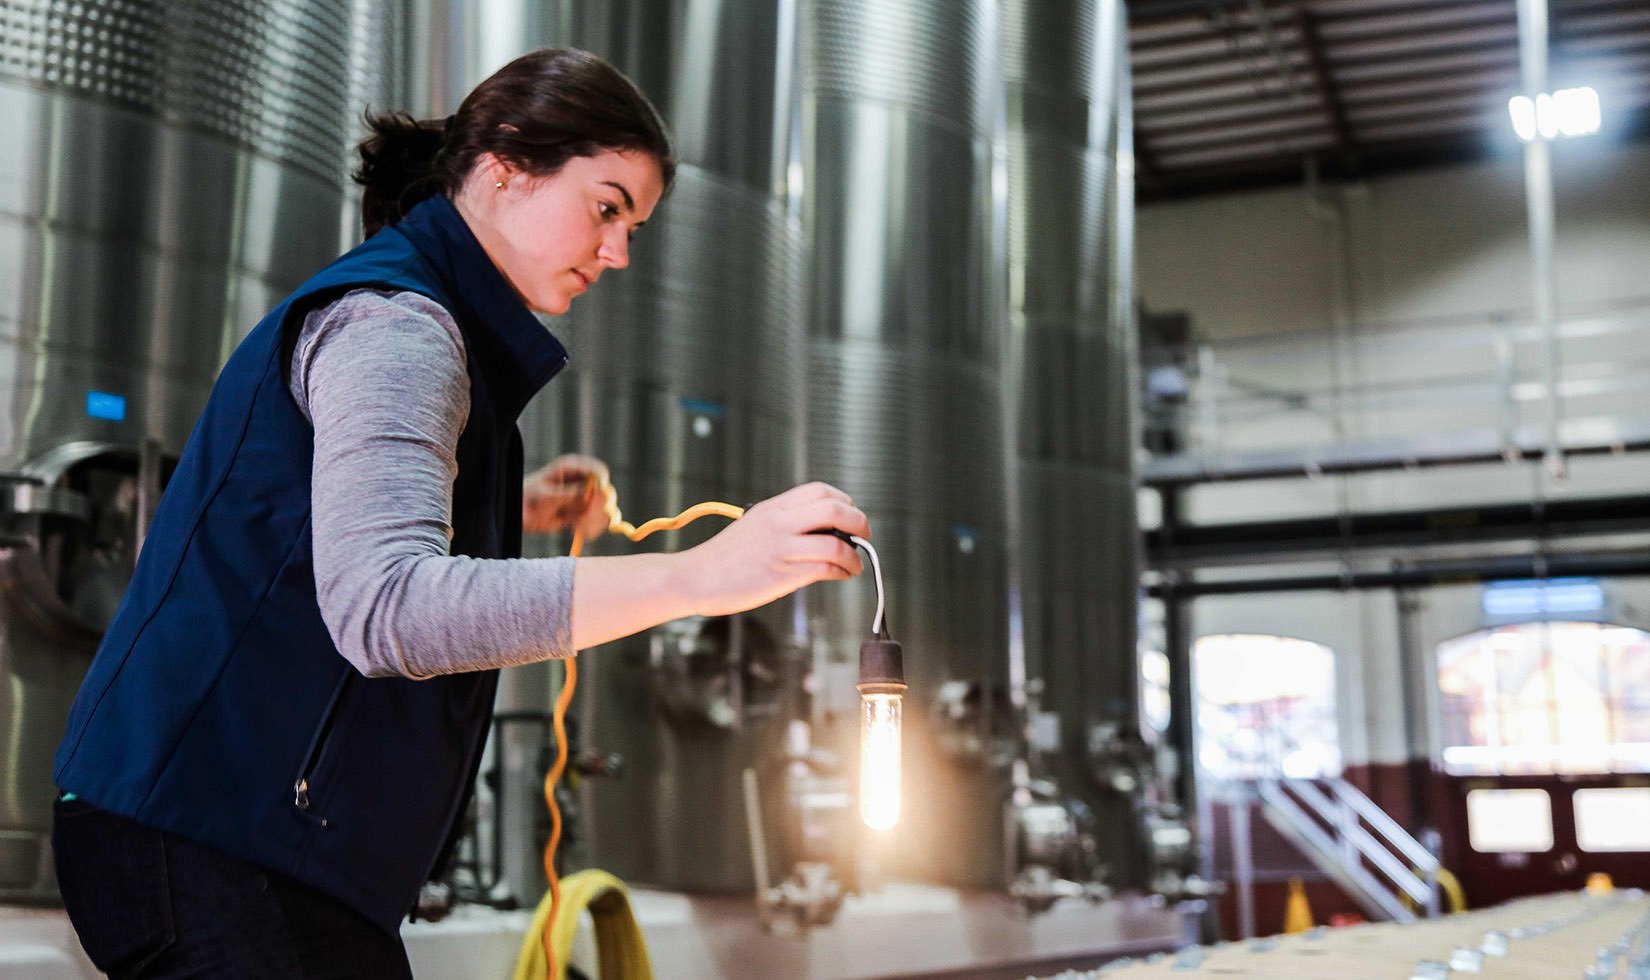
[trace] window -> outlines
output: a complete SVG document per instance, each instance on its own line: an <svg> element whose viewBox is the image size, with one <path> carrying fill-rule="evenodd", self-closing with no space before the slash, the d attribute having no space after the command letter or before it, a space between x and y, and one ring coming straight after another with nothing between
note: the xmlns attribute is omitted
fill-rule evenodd
<svg viewBox="0 0 1650 980"><path fill-rule="evenodd" d="M1650 851L1650 787L1579 788L1573 795L1577 843L1581 850L1594 852Z"/></svg>
<svg viewBox="0 0 1650 980"><path fill-rule="evenodd" d="M1550 622L1519 625L1479 632L1440 644L1438 655L1444 769L1455 774L1522 774L1650 772L1650 635L1636 629L1585 622Z"/></svg>
<svg viewBox="0 0 1650 980"><path fill-rule="evenodd" d="M1467 804L1469 839L1472 849L1483 853L1512 852L1528 853L1550 851L1553 845L1553 827L1550 796L1547 791L1539 789L1478 789L1467 792Z"/></svg>
<svg viewBox="0 0 1650 980"><path fill-rule="evenodd" d="M1140 707L1142 719L1153 732L1160 734L1167 732L1171 720L1170 665L1166 654L1160 650L1151 649L1142 651L1140 658Z"/></svg>
<svg viewBox="0 0 1650 980"><path fill-rule="evenodd" d="M1199 765L1205 775L1219 779L1245 779L1283 777L1311 778L1339 774L1341 763L1335 713L1335 668L1333 651L1323 645L1300 639L1265 635L1216 635L1198 639L1193 652L1193 676L1196 693Z"/></svg>

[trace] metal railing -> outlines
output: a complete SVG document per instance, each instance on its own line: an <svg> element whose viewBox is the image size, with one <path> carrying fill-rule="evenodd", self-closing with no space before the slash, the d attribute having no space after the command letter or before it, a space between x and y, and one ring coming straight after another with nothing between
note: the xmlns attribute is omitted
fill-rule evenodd
<svg viewBox="0 0 1650 980"><path fill-rule="evenodd" d="M1250 784L1264 819L1355 900L1370 918L1403 922L1415 921L1418 909L1429 918L1439 914L1438 874L1440 869L1439 859L1359 790L1340 778L1319 780L1291 779L1258 780ZM1241 880L1244 870L1252 866L1250 841L1234 839L1235 864ZM1248 898L1249 883L1239 880L1240 904ZM1248 837L1246 801L1235 807L1246 810L1241 830ZM1239 821L1233 821L1234 838L1238 837ZM1244 920L1252 924L1252 898L1249 913Z"/></svg>
<svg viewBox="0 0 1650 980"><path fill-rule="evenodd" d="M1399 323L1360 324L1338 330L1227 339L1182 346L1151 346L1142 350L1148 423L1153 419L1152 404L1166 405L1160 422L1179 432L1175 444L1181 454L1220 457L1268 450L1322 448L1343 444L1470 436L1501 443L1510 455L1522 451L1529 435L1545 429L1555 411L1566 439L1582 439L1602 426L1645 421L1637 401L1650 377L1650 358L1642 354L1650 337L1650 297L1568 310L1556 328L1560 363L1549 373L1550 351L1540 330L1522 315L1511 313ZM1154 369L1173 371L1182 394L1168 405L1151 394Z"/></svg>

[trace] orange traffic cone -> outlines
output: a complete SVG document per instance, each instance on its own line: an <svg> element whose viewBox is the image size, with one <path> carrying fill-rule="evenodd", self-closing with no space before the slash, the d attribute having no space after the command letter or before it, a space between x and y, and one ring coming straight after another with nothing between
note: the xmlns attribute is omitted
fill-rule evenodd
<svg viewBox="0 0 1650 980"><path fill-rule="evenodd" d="M1291 934L1305 932L1315 927L1302 880L1298 878L1290 878L1288 885L1288 891L1283 920L1283 934Z"/></svg>

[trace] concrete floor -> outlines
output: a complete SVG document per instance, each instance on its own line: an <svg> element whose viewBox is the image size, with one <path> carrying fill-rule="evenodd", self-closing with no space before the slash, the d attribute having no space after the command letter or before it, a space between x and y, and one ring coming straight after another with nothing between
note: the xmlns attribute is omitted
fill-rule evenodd
<svg viewBox="0 0 1650 980"><path fill-rule="evenodd" d="M873 895L849 897L835 923L799 936L776 936L762 930L750 898L687 895L638 889L632 892L632 906L647 939L656 974L664 980L880 980L884 978L992 980L1094 966L1119 957L1179 946L1182 922L1174 909L1146 899L1124 899L1093 906L1069 903L1036 917L1025 916L1004 896L994 893L965 893L919 885L892 884ZM504 912L464 906L443 922L408 924L402 932L417 980L509 980L531 912ZM62 911L0 906L0 980L95 980L100 976L85 959ZM573 962L595 976L593 944L582 942Z"/></svg>
<svg viewBox="0 0 1650 980"><path fill-rule="evenodd" d="M1098 905L1068 904L1028 918L1005 896L993 892L967 893L921 885L892 884L871 895L849 897L834 924L797 936L773 935L761 929L752 900L742 896L698 896L633 889L632 906L645 935L656 974L670 980L858 980L1022 977L1074 967L1092 967L1118 957L1174 948L1181 942L1181 919L1174 909L1146 899L1124 899ZM529 913L466 908L441 923L412 923L403 932L419 980L454 980L510 976ZM590 953L573 960L594 975Z"/></svg>

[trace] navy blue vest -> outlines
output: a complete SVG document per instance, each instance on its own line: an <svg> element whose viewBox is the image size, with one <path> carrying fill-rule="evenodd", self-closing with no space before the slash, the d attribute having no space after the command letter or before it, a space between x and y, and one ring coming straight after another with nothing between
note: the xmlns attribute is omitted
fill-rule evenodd
<svg viewBox="0 0 1650 980"><path fill-rule="evenodd" d="M128 591L77 696L56 761L56 784L101 807L295 877L357 909L392 933L412 905L459 815L488 731L497 680L496 670L415 680L363 677L338 653L318 612L312 564L310 501L313 431L289 395L284 364L304 314L356 287L417 291L451 310L465 337L472 406L457 449L451 553L486 558L520 555L522 451L516 420L530 398L566 363L566 352L523 305L446 198L437 196L321 271L266 317L229 358L161 500Z"/></svg>

